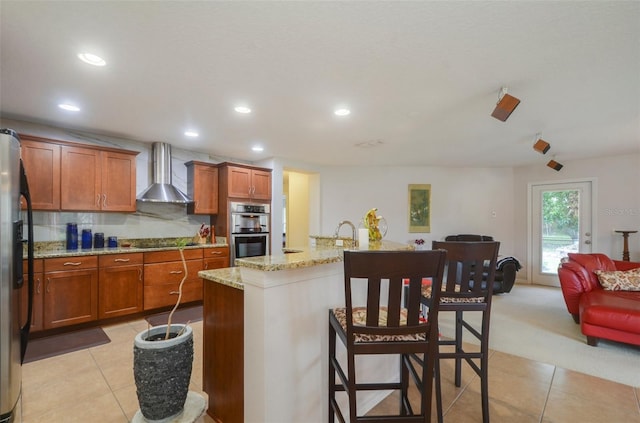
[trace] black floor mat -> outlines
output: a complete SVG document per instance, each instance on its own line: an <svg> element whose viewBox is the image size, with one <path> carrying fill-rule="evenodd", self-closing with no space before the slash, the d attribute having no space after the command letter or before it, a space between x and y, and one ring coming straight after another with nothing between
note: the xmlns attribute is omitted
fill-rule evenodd
<svg viewBox="0 0 640 423"><path fill-rule="evenodd" d="M172 324L178 323L179 324L184 324L191 322L201 321L203 318L203 309L201 305L197 306L178 309L174 314L172 320ZM151 315L146 317L146 320L153 326L166 325L169 314L169 312L162 313Z"/></svg>
<svg viewBox="0 0 640 423"><path fill-rule="evenodd" d="M109 338L101 328L92 328L34 339L28 341L24 362L27 363L67 353L105 344L110 342Z"/></svg>

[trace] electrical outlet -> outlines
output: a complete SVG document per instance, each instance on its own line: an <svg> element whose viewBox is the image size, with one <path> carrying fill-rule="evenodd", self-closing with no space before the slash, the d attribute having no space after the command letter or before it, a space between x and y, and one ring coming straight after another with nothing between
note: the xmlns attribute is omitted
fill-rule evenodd
<svg viewBox="0 0 640 423"><path fill-rule="evenodd" d="M343 240L341 239L336 239L335 245L338 246L343 246Z"/></svg>

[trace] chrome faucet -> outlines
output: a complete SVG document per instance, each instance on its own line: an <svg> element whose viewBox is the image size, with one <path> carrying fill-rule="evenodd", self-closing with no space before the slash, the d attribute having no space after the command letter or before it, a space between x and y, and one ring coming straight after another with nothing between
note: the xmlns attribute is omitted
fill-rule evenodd
<svg viewBox="0 0 640 423"><path fill-rule="evenodd" d="M335 237L337 238L339 234L339 232L342 226L347 225L351 226L352 230L352 236L353 244L355 247L356 239L356 228L354 224L350 221L346 220L342 220L338 225L335 232Z"/></svg>

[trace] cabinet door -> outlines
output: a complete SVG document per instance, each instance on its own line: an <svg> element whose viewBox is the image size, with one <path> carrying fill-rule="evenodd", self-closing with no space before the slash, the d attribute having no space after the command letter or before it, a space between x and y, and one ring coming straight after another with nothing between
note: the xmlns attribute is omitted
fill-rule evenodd
<svg viewBox="0 0 640 423"><path fill-rule="evenodd" d="M30 331L34 332L43 330L43 267L42 260L34 260L34 286L32 312ZM20 293L21 299L21 313L20 326L23 327L27 321L28 301L28 290L27 271L28 273L26 259L23 264L24 283Z"/></svg>
<svg viewBox="0 0 640 423"><path fill-rule="evenodd" d="M236 167L229 166L228 169L228 176L229 180L228 195L229 197L244 198L250 198L252 186L251 177L251 170L246 168Z"/></svg>
<svg viewBox="0 0 640 423"><path fill-rule="evenodd" d="M107 151L101 152L101 195L100 208L105 211L135 212L136 208L136 164L134 155Z"/></svg>
<svg viewBox="0 0 640 423"><path fill-rule="evenodd" d="M101 171L100 152L96 150L77 147L61 146L61 208L64 210L70 210L93 211L100 210L102 199L100 183L101 175Z"/></svg>
<svg viewBox="0 0 640 423"><path fill-rule="evenodd" d="M139 265L123 266L100 268L99 273L99 303L98 318L102 319L107 318L132 314L143 310L143 265Z"/></svg>
<svg viewBox="0 0 640 423"><path fill-rule="evenodd" d="M192 214L218 214L218 169L215 167L194 165L193 170L193 177L188 182L189 189L188 190L194 201L192 206L189 211ZM188 175L191 176L191 171Z"/></svg>
<svg viewBox="0 0 640 423"><path fill-rule="evenodd" d="M252 198L262 200L271 200L271 174L272 173L258 170L252 170Z"/></svg>
<svg viewBox="0 0 640 423"><path fill-rule="evenodd" d="M21 142L21 155L24 165L34 210L60 210L60 146L43 142L31 141L24 139ZM21 199L22 209L26 208L26 203L24 199Z"/></svg>
<svg viewBox="0 0 640 423"><path fill-rule="evenodd" d="M44 304L44 329L49 329L97 320L98 314L98 269L88 269L86 270L68 271L45 273Z"/></svg>

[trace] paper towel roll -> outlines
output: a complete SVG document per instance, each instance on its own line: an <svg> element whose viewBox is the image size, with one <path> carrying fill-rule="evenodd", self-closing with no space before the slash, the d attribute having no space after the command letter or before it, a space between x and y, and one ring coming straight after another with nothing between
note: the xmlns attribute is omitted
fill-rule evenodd
<svg viewBox="0 0 640 423"><path fill-rule="evenodd" d="M369 248L369 238L368 229L366 228L359 228L358 231L358 235L359 249L364 250L362 249L368 250Z"/></svg>

